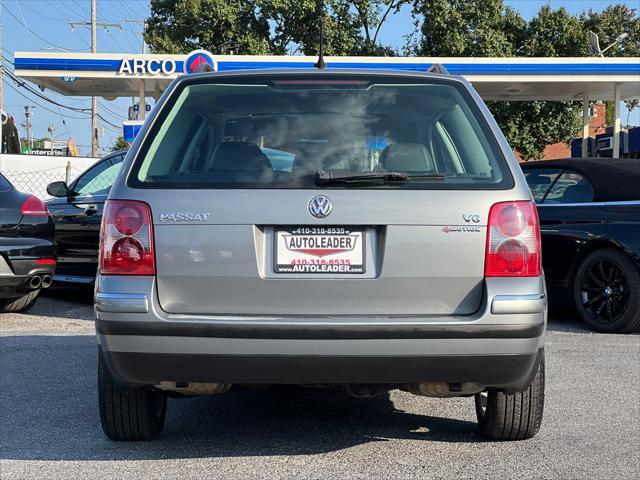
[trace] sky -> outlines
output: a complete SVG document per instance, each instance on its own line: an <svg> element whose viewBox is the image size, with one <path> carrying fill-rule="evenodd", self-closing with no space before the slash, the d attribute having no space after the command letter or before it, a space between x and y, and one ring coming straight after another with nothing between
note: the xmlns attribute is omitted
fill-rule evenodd
<svg viewBox="0 0 640 480"><path fill-rule="evenodd" d="M0 0L2 4L2 55L12 63L14 51L55 51L88 52L90 44L90 31L81 25L72 30L69 21L87 21L90 17L90 0ZM34 139L47 136L47 127L54 125L56 139L74 138L79 146L81 154L86 155L90 153L90 114L60 108L35 97L16 85L5 76L3 84L4 109L15 116L20 123L24 123L24 105L36 106L32 110L31 122ZM98 53L138 53L142 50L141 26L138 22L149 16L149 0L97 0L97 10L98 22L119 24L122 28L99 29L97 36ZM614 3L621 3L638 9L638 0L546 0L505 0L506 4L516 9L526 19L533 18L542 5L549 4L555 9L562 7L574 14L590 9L599 11ZM131 99L122 98L111 101L99 99L99 112L110 123L101 122L105 132L100 142L103 149L108 151L121 131L121 124L126 118ZM414 31L410 8L405 7L382 27L380 38L383 43L399 48L405 43L405 37ZM47 91L47 96L60 103L77 108L90 108L91 104L89 97L66 97ZM631 115L629 122L636 125L640 124L640 112L637 108ZM626 109L622 108L622 123L626 124ZM19 127L21 136L25 136L23 127Z"/></svg>

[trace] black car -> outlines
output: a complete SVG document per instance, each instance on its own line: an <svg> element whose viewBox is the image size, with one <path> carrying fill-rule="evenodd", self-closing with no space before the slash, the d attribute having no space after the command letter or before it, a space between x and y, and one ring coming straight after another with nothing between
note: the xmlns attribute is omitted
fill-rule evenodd
<svg viewBox="0 0 640 480"><path fill-rule="evenodd" d="M0 313L19 312L26 311L34 305L41 289L50 287L56 264L56 253L54 235L55 225L44 203L35 196L17 191L4 176L0 173Z"/></svg>
<svg viewBox="0 0 640 480"><path fill-rule="evenodd" d="M601 332L631 332L640 330L640 159L587 158L531 162L521 164L537 205L541 224L543 264L551 304L574 306L582 319L594 329Z"/></svg>
<svg viewBox="0 0 640 480"><path fill-rule="evenodd" d="M45 201L56 224L56 241L58 249L58 266L54 278L56 282L79 285L92 285L97 272L100 228L104 204L112 185L120 170L126 151L122 150L105 156L80 175L68 186L62 181L48 184L47 193L55 198Z"/></svg>

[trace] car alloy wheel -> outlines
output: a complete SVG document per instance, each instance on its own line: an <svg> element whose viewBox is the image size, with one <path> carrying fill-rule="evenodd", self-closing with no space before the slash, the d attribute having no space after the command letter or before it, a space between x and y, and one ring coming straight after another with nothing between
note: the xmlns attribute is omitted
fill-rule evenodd
<svg viewBox="0 0 640 480"><path fill-rule="evenodd" d="M586 314L594 321L600 323L612 323L620 319L624 314L628 306L630 297L630 289L629 280L622 268L613 261L604 259L599 259L587 268L580 279L580 300Z"/></svg>

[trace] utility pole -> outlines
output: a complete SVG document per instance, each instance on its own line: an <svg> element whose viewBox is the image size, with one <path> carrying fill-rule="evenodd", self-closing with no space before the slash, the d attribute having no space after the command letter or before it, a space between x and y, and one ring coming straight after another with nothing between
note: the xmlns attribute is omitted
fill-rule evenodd
<svg viewBox="0 0 640 480"><path fill-rule="evenodd" d="M71 21L70 19L68 22L74 32L77 26L82 26L89 27L91 32L91 54L97 53L97 28L103 28L108 31L111 27L123 30L122 26L118 23L97 23L97 0L91 0L91 17L90 22L79 20ZM98 157L99 143L98 106L96 96L92 96L91 109L91 141L92 157Z"/></svg>
<svg viewBox="0 0 640 480"><path fill-rule="evenodd" d="M142 29L140 32L134 31L132 33L137 35L141 35L142 41L142 53L145 54L147 53L147 47L144 36L144 32L146 27L146 19L134 18L128 18L128 17L123 20L127 23L134 23L140 25L141 25Z"/></svg>
<svg viewBox="0 0 640 480"><path fill-rule="evenodd" d="M3 60L1 56L0 57L0 115L3 110L3 77L4 73L3 64ZM2 50L2 1L0 0L0 55ZM3 144L4 146L3 137L3 127L1 117L0 119L0 156L3 152Z"/></svg>
<svg viewBox="0 0 640 480"><path fill-rule="evenodd" d="M91 129L92 133L91 141L92 151L92 157L97 157L99 145L98 140L98 130L97 107L97 97L92 95ZM97 54L97 37L96 33L97 9L97 0L91 0L91 50L92 54Z"/></svg>

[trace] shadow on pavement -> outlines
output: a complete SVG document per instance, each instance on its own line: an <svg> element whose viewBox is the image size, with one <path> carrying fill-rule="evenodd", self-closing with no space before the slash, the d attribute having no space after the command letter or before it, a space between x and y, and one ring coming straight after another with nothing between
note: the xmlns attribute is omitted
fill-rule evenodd
<svg viewBox="0 0 640 480"><path fill-rule="evenodd" d="M564 332L588 334L592 334L596 333L585 323L580 320L577 311L568 308L556 307L551 307L549 311L547 330L555 332Z"/></svg>
<svg viewBox="0 0 640 480"><path fill-rule="evenodd" d="M54 283L50 288L42 291L41 296L58 300L70 302L76 302L85 305L93 305L93 287L73 286L62 286Z"/></svg>
<svg viewBox="0 0 640 480"><path fill-rule="evenodd" d="M371 442L383 442L391 438L417 439L450 442L481 442L475 422L408 413L396 409L387 394L371 399L356 399L348 396L342 388L311 388L287 386L273 387L263 391L245 390L214 397L169 399L167 423L162 436L154 442L120 443L108 441L101 431L97 406L96 381L97 352L93 336L0 336L1 379L0 404L0 458L38 460L123 460L270 455L296 455L329 452Z"/></svg>

